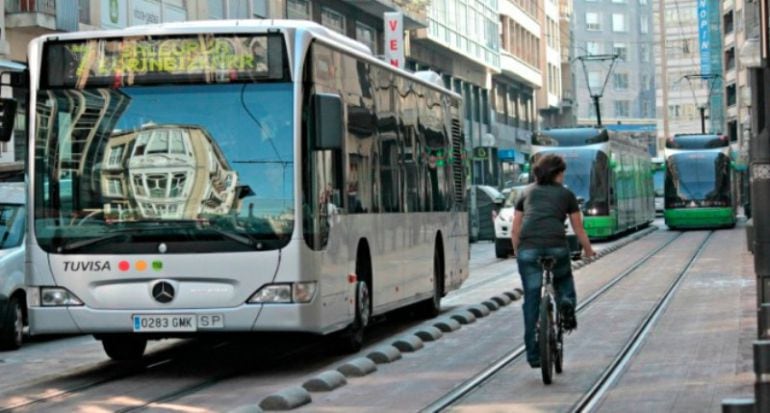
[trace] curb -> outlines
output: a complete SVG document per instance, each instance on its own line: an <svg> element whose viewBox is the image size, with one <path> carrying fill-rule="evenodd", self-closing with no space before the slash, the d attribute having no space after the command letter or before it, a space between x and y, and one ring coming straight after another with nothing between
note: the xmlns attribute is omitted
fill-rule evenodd
<svg viewBox="0 0 770 413"><path fill-rule="evenodd" d="M492 309L487 307L488 306L483 305L475 304L477 305L472 305L468 307L467 308L467 312L468 311L474 315L475 317L480 318L488 316L491 312Z"/></svg>
<svg viewBox="0 0 770 413"><path fill-rule="evenodd" d="M409 334L401 337L390 343L396 348L402 352L413 352L422 349L424 345L423 341L419 336Z"/></svg>
<svg viewBox="0 0 770 413"><path fill-rule="evenodd" d="M326 392L334 390L347 384L347 381L344 375L338 371L334 370L329 370L323 372L316 376L306 381L302 386L305 390L313 392Z"/></svg>
<svg viewBox="0 0 770 413"><path fill-rule="evenodd" d="M351 360L338 367L337 370L346 377L362 377L372 373L377 370L376 364L368 358L360 357Z"/></svg>
<svg viewBox="0 0 770 413"><path fill-rule="evenodd" d="M496 301L490 299L482 302L482 305L486 306L489 310L494 311L498 310L500 307L497 303Z"/></svg>
<svg viewBox="0 0 770 413"><path fill-rule="evenodd" d="M465 325L473 323L476 321L476 317L473 314L466 310L460 310L449 316L461 324Z"/></svg>
<svg viewBox="0 0 770 413"><path fill-rule="evenodd" d="M439 329L433 326L427 326L419 329L413 334L423 341L428 342L435 341L439 339L443 336L443 332Z"/></svg>
<svg viewBox="0 0 770 413"><path fill-rule="evenodd" d="M243 405L245 406L241 406L229 411L228 413L263 413L262 409L255 405Z"/></svg>
<svg viewBox="0 0 770 413"><path fill-rule="evenodd" d="M272 410L282 411L289 410L311 403L312 400L309 392L301 387L290 387L270 395L266 397L259 403L259 407L265 411Z"/></svg>
<svg viewBox="0 0 770 413"><path fill-rule="evenodd" d="M455 331L461 328L461 324L456 320L449 317L445 317L433 323L433 326L439 329L444 333L451 332Z"/></svg>
<svg viewBox="0 0 770 413"><path fill-rule="evenodd" d="M397 348L392 345L384 345L376 348L367 354L367 358L371 360L377 364L383 364L392 362L398 360L402 358L402 354Z"/></svg>

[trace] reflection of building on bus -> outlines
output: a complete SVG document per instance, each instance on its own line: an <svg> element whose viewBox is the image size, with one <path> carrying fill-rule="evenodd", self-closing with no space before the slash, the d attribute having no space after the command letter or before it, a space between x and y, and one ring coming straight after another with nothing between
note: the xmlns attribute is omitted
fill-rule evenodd
<svg viewBox="0 0 770 413"><path fill-rule="evenodd" d="M236 195L237 174L229 166L221 151L212 138L204 129L192 126L151 125L136 131L114 135L110 138L102 159L101 190L104 197L110 200L105 212L118 219L131 219L123 214L127 211L134 211L143 218L194 219L204 214L228 214L234 206Z"/></svg>

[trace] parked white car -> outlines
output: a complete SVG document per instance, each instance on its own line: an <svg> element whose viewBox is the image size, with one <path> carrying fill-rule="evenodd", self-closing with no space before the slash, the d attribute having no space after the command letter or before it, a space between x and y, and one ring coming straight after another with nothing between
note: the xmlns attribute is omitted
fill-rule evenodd
<svg viewBox="0 0 770 413"><path fill-rule="evenodd" d="M495 253L497 258L506 258L513 254L513 250L511 238L511 231L515 210L515 202L519 194L528 186L524 185L510 188L503 191L506 195L503 206L494 218L495 234ZM569 219L565 223L567 238L573 258L579 257L581 253L581 248L580 246Z"/></svg>
<svg viewBox="0 0 770 413"><path fill-rule="evenodd" d="M24 183L0 183L0 348L6 350L19 348L23 340L23 329L26 322L26 298L24 286L24 272L25 258L24 247L25 225L25 188Z"/></svg>

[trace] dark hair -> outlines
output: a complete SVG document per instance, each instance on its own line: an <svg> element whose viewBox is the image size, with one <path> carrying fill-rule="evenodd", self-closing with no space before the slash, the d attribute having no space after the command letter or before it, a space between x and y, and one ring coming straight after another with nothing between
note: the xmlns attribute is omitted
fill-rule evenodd
<svg viewBox="0 0 770 413"><path fill-rule="evenodd" d="M552 154L548 154L539 158L534 165L533 170L537 183L542 185L553 184L555 179L558 174L566 170L566 165L562 157Z"/></svg>

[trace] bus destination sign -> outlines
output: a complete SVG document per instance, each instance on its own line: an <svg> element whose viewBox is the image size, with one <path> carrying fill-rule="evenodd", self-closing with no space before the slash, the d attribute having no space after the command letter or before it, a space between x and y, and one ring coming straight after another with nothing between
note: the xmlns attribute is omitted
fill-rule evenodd
<svg viewBox="0 0 770 413"><path fill-rule="evenodd" d="M280 36L270 35L232 35L216 36L208 34L191 37L145 37L89 39L81 41L52 43L47 46L47 86L71 87L104 86L120 87L136 84L203 82L210 83L228 82L282 77L283 44Z"/></svg>

